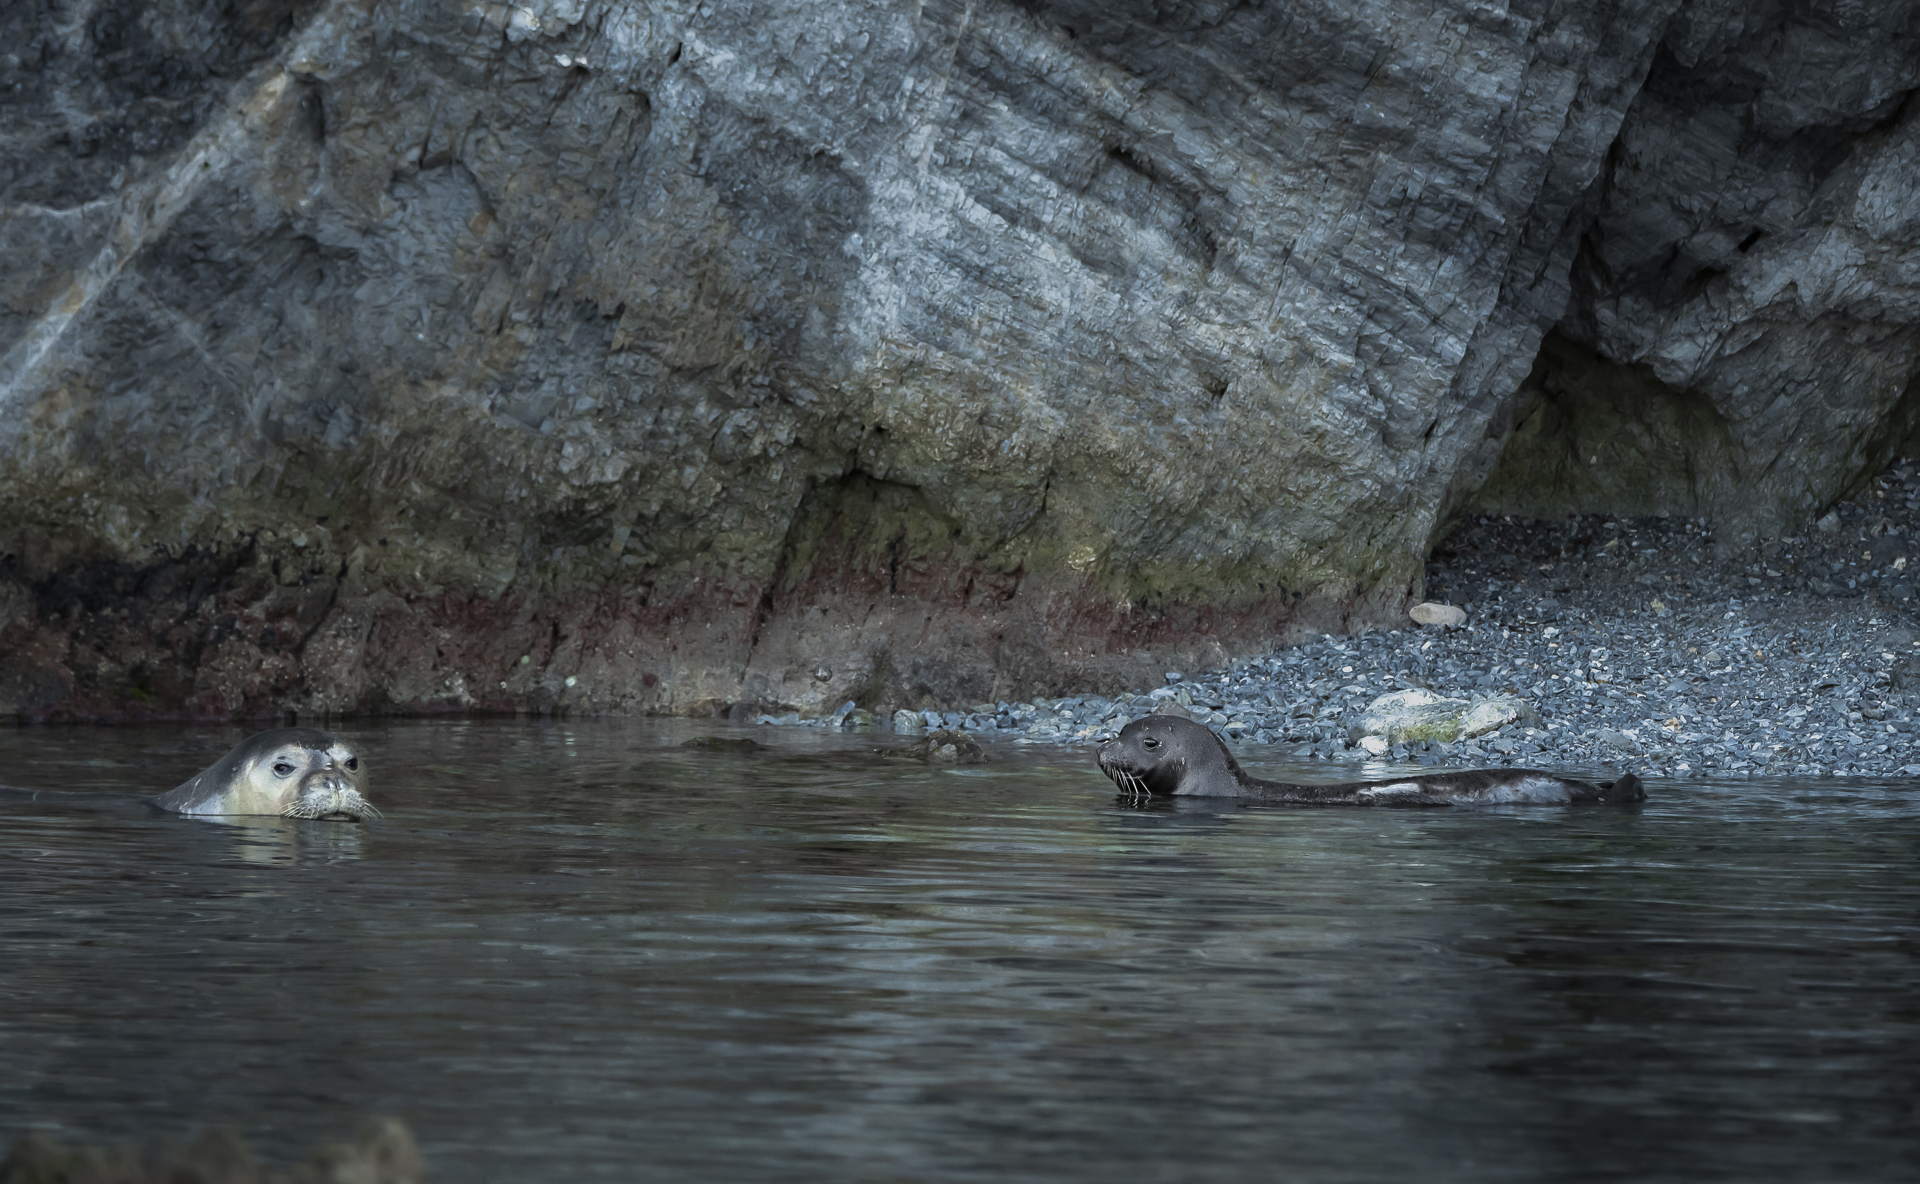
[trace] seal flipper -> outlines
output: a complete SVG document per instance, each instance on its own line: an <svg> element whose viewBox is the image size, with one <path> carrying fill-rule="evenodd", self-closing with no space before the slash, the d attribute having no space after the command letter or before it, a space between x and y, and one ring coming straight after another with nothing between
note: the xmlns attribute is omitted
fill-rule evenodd
<svg viewBox="0 0 1920 1184"><path fill-rule="evenodd" d="M1597 788L1601 789L1600 800L1605 802L1620 803L1644 801L1647 797L1643 783L1637 776L1631 773L1625 773L1614 781L1598 783Z"/></svg>

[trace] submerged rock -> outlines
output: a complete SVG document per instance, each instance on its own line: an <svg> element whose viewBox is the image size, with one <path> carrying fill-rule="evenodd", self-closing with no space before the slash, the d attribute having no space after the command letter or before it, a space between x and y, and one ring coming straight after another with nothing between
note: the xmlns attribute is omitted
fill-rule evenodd
<svg viewBox="0 0 1920 1184"><path fill-rule="evenodd" d="M883 755L890 759L917 761L935 765L948 764L974 764L985 763L987 758L984 748L975 738L962 731L943 729L928 734L905 746L880 750Z"/></svg>
<svg viewBox="0 0 1920 1184"><path fill-rule="evenodd" d="M353 1137L317 1147L302 1164L283 1169L262 1166L240 1135L228 1129L210 1129L181 1142L157 1142L144 1147L122 1146L100 1147L65 1143L38 1131L23 1135L0 1163L0 1184L309 1184L418 1184L426 1178L420 1154L408 1126L395 1118L367 1120Z"/></svg>
<svg viewBox="0 0 1920 1184"><path fill-rule="evenodd" d="M753 753L763 751L767 747L748 737L707 735L691 738L682 742L681 747L705 752L728 753Z"/></svg>

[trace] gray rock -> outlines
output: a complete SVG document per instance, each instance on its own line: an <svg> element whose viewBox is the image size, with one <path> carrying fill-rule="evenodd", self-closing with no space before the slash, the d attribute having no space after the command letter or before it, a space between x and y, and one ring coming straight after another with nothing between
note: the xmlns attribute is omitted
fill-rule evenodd
<svg viewBox="0 0 1920 1184"><path fill-rule="evenodd" d="M1418 624L1427 626L1456 627L1463 625L1467 619L1466 611L1456 606L1432 602L1424 602L1412 606L1408 614L1411 619Z"/></svg>
<svg viewBox="0 0 1920 1184"><path fill-rule="evenodd" d="M1537 716L1527 703L1513 696L1496 696L1474 701L1460 720L1460 735L1465 738L1483 736L1511 723L1537 720Z"/></svg>
<svg viewBox="0 0 1920 1184"><path fill-rule="evenodd" d="M1920 83L1920 30L1903 4L1755 6L1742 0L1707 0L1678 10L1595 190L1598 206L1587 250L1573 266L1569 310L1541 351L1500 470L1476 502L1485 509L1536 514L1582 511L1705 514L1737 529L1769 530L1814 516L1855 482L1883 468L1907 429L1899 408L1920 355L1920 191L1909 183L1920 157L1920 111L1903 102ZM1771 472L1764 482L1745 475L1755 465Z"/></svg>
<svg viewBox="0 0 1920 1184"><path fill-rule="evenodd" d="M1485 20L1410 0L1120 8L1104 3L698 5L309 0L279 7L182 0L49 21L45 4L0 5L9 115L0 137L0 546L9 634L0 715L475 710L827 713L845 700L957 703L1196 671L1318 630L1392 623L1419 588L1429 545L1497 463L1513 501L1589 509L1620 498L1763 523L1812 514L1888 455L1920 348L1913 175L1919 57L1901 7L1549 0Z"/></svg>
<svg viewBox="0 0 1920 1184"><path fill-rule="evenodd" d="M1386 744L1416 743L1424 741L1449 742L1482 736L1507 724L1533 715L1525 702L1509 697L1496 697L1474 701L1437 695L1422 689L1409 689L1380 696L1372 701L1349 733L1356 742L1368 737L1378 737Z"/></svg>
<svg viewBox="0 0 1920 1184"><path fill-rule="evenodd" d="M1590 736L1594 741L1607 747L1629 755L1639 754L1642 750L1641 745L1631 736L1617 729L1603 728L1594 731ZM1718 752L1718 748L1711 748L1702 751Z"/></svg>

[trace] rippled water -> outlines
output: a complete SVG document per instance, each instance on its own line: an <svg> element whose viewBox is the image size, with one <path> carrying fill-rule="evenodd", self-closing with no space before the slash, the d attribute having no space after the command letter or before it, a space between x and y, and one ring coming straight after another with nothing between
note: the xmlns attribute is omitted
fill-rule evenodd
<svg viewBox="0 0 1920 1184"><path fill-rule="evenodd" d="M933 770L874 758L872 740L759 730L763 751L728 754L680 747L712 729L681 723L443 722L354 726L384 823L221 823L152 815L128 796L169 789L240 735L215 729L0 729L0 784L65 791L53 801L0 794L0 1141L32 1125L94 1138L152 1136L215 1120L239 1127L271 1154L292 1155L370 1111L409 1119L438 1181L1019 1179L1165 1181L1909 1180L1920 1170L1920 791L1914 785L1654 782L1645 808L1382 811L1126 807L1080 751L1002 746L985 768Z"/></svg>

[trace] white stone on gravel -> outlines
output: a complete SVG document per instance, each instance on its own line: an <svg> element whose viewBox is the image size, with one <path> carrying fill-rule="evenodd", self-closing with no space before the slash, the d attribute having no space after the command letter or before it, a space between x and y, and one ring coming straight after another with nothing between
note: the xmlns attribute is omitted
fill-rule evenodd
<svg viewBox="0 0 1920 1184"><path fill-rule="evenodd" d="M1409 617L1418 624L1427 626L1456 627L1464 625L1467 619L1467 613L1457 606L1433 602L1424 602L1414 605L1409 611Z"/></svg>

